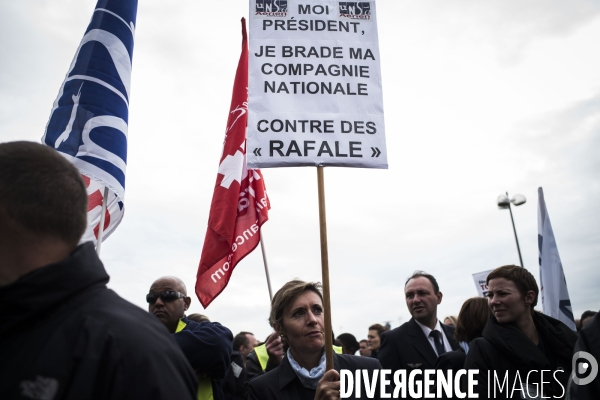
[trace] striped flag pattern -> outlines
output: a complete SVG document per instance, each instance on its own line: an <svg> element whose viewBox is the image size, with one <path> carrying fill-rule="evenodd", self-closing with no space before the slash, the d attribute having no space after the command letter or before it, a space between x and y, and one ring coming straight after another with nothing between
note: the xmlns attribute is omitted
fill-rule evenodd
<svg viewBox="0 0 600 400"><path fill-rule="evenodd" d="M112 233L121 221L124 213L125 175L127 156L127 141L131 75L137 5L137 0L98 0L90 22L81 41L54 103L42 142L58 151L78 168L84 179L89 196L88 219L88 228L81 241L97 241L103 197L108 194L104 225L104 240Z"/></svg>

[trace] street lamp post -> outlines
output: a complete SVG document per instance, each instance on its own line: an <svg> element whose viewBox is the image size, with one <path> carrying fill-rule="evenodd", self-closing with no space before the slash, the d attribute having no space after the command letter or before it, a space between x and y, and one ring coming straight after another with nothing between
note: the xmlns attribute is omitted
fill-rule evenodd
<svg viewBox="0 0 600 400"><path fill-rule="evenodd" d="M512 211L511 203L516 206L523 205L526 201L525 196L518 194L514 195L512 199L509 200L508 192L505 193L507 194L498 196L497 204L500 209L504 209L508 208L509 210L512 223L513 230L516 242L519 257L521 265L521 267L524 267L522 258L518 239L513 216Z"/></svg>

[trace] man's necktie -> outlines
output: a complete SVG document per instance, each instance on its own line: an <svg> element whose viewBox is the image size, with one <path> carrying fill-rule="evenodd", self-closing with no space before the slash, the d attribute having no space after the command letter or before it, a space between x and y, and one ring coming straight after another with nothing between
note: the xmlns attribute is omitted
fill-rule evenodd
<svg viewBox="0 0 600 400"><path fill-rule="evenodd" d="M435 346L437 350L438 356L440 356L446 352L442 339L442 333L436 330L432 330L430 333L430 336L433 337Z"/></svg>

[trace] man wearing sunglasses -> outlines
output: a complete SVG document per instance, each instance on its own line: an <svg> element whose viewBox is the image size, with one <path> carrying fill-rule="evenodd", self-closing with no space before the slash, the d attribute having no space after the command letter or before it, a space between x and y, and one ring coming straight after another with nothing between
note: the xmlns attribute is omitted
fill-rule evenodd
<svg viewBox="0 0 600 400"><path fill-rule="evenodd" d="M220 380L224 378L231 362L230 358L232 350L232 334L229 329L216 322L203 322L199 323L186 318L185 313L191 304L191 298L187 296L186 286L180 278L170 276L166 276L156 280L151 286L146 298L149 305L149 312L163 323L176 340L197 375L199 381L197 399L211 399L218 400L223 398Z"/></svg>
<svg viewBox="0 0 600 400"><path fill-rule="evenodd" d="M195 398L196 379L183 354L159 322L139 308L124 300L106 286L109 278L91 242L78 245L87 225L88 199L84 182L78 170L55 150L41 144L30 142L0 143L0 399L86 399L95 400L118 399L164 399L191 400Z"/></svg>

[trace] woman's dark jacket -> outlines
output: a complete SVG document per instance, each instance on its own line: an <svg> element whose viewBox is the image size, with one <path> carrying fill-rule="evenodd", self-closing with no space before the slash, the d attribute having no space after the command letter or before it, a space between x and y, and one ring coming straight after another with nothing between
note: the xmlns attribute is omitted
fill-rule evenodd
<svg viewBox="0 0 600 400"><path fill-rule="evenodd" d="M260 376L254 379L248 383L248 400L313 400L315 396L316 391L304 387L291 366L287 357L284 357L279 367ZM372 377L372 372L377 369L382 369L379 361L373 358L339 354L334 353L334 369L339 372L342 369L351 370L354 376L356 369L369 370L369 377ZM364 384L361 389L361 393L362 397L348 397L352 399L367 399ZM379 399L380 393L379 386L377 386L374 397L369 397L372 399Z"/></svg>
<svg viewBox="0 0 600 400"><path fill-rule="evenodd" d="M533 318L541 343L537 345L513 324L499 324L494 316L490 317L483 331L483 337L471 341L465 364L466 369L479 369L477 392L480 398L488 398L488 375L490 379L490 398L520 398L522 391L517 389L529 390L530 397L534 397L540 389L542 378L545 383L543 387L543 395L552 398L564 398L568 380L572 369L571 365L574 346L577 340L577 334L560 321L535 311ZM498 384L493 385L494 373L499 377L500 384L508 376L507 385L501 393ZM537 397L542 395L538 392ZM494 396L494 386L496 391Z"/></svg>

